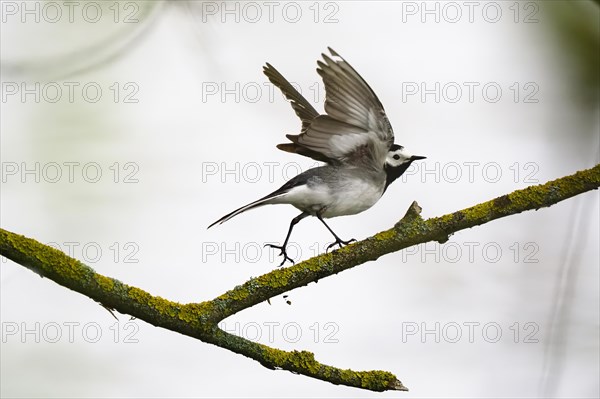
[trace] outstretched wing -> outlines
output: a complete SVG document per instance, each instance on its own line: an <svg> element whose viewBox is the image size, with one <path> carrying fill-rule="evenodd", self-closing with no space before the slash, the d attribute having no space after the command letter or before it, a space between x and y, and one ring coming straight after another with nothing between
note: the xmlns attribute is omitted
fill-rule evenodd
<svg viewBox="0 0 600 399"><path fill-rule="evenodd" d="M285 96L290 102L295 112L302 122L302 132L306 131L307 128L319 114L314 108L293 86L290 82L286 80L281 73L274 68L271 64L267 63L263 70L264 74L268 77L272 84L279 88ZM277 144L277 148L287 152L295 153L315 159L315 160L330 163L334 161L328 158L323 154L317 151L291 143Z"/></svg>
<svg viewBox="0 0 600 399"><path fill-rule="evenodd" d="M394 141L393 131L381 103L371 88L349 63L330 48L331 57L323 54L323 61L319 61L317 71L323 80L326 93L325 110L327 115L316 116L309 124L303 118L303 131L298 135L286 135L292 142L277 147L296 153L308 152L320 154L331 163L368 164L377 167L383 167L389 149Z"/></svg>
<svg viewBox="0 0 600 399"><path fill-rule="evenodd" d="M288 100L290 100L292 106L297 115L302 120L302 130L303 132L306 128L319 114L314 108L293 86L290 82L285 79L281 73L274 68L271 64L267 63L263 70L264 74L268 77L272 84L279 88Z"/></svg>

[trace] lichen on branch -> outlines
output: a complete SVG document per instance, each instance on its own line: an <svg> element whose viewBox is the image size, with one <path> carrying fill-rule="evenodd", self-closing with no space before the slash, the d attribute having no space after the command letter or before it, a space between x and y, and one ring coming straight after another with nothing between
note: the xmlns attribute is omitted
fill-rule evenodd
<svg viewBox="0 0 600 399"><path fill-rule="evenodd" d="M317 361L312 353L304 351L282 351L226 332L217 327L220 321L240 311L283 293L333 275L345 270L411 246L431 241L446 242L452 233L525 211L547 207L600 186L600 164L592 168L540 185L532 186L444 216L423 220L420 214L421 209L416 202L412 204L405 216L390 229L330 253L323 254L286 268L279 268L259 277L253 278L214 299L198 303L181 304L162 298L97 273L90 267L53 248L21 235L0 229L0 254L46 278L89 297L106 307L130 315L154 325L187 335L249 357L272 369L281 369L337 384L376 391L393 390L407 390L392 373L385 371L354 371L321 364Z"/></svg>

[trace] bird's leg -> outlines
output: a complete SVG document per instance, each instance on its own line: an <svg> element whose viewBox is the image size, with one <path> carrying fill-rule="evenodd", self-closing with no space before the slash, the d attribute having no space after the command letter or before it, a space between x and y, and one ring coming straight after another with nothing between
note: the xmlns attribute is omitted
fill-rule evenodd
<svg viewBox="0 0 600 399"><path fill-rule="evenodd" d="M335 242L328 245L326 249L326 252L328 252L330 248L331 248L336 245L337 245L341 248L343 245L347 245L351 243L357 241L353 238L347 241L340 239L326 223L322 217L322 213L323 209L321 211L317 212L317 217L325 226L331 233L335 238Z"/></svg>
<svg viewBox="0 0 600 399"><path fill-rule="evenodd" d="M279 266L280 267L288 260L295 263L287 254L286 248L294 226L305 217L309 216L309 213L304 212L292 219L286 237L282 246L271 244L266 244L264 245L273 248L281 250L279 256L283 256L283 260Z"/></svg>

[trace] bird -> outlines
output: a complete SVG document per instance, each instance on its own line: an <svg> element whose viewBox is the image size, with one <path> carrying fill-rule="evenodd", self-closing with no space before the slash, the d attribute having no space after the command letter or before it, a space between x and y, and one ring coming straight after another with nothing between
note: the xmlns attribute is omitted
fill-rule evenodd
<svg viewBox="0 0 600 399"><path fill-rule="evenodd" d="M336 246L340 248L357 240L343 240L330 228L325 219L341 216L358 214L372 207L382 196L390 185L406 171L413 162L427 157L410 154L403 146L394 143L394 133L383 106L373 90L348 62L328 46L330 55L322 54L322 60L317 61L317 72L323 80L325 89L325 114L321 114L268 62L262 70L272 84L280 89L301 121L301 134L289 134L285 137L290 141L276 146L280 150L311 158L324 164L310 169L292 178L275 191L229 213L212 223L208 228L225 222L246 211L270 204L290 204L302 212L292 219L282 245L264 244L279 251L283 259L279 266L283 266L286 261L295 262L287 255L287 246L294 226L308 216L316 217L334 237L335 241L327 246L327 251Z"/></svg>

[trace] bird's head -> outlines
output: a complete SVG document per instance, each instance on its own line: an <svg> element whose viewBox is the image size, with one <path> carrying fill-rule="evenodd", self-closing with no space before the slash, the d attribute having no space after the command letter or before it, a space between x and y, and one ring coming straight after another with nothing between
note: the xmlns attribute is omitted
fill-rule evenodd
<svg viewBox="0 0 600 399"><path fill-rule="evenodd" d="M406 151L404 147L400 145L394 144L389 149L384 167L387 176L386 185L386 189L391 183L402 175L408 168L413 161L424 159L427 158L423 156L413 155Z"/></svg>

